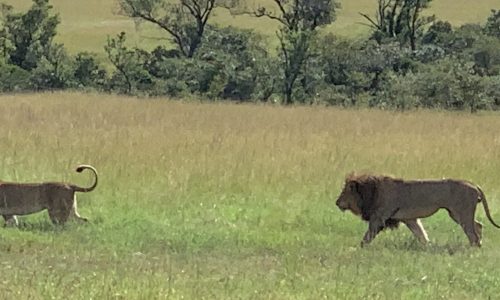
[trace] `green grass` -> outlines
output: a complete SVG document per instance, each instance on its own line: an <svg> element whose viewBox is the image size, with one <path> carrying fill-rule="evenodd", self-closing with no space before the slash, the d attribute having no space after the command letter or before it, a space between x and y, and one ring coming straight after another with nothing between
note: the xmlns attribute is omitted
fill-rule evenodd
<svg viewBox="0 0 500 300"><path fill-rule="evenodd" d="M93 164L100 173L100 184L94 192L78 195L80 214L91 219L89 225L69 224L63 228L52 227L45 212L21 218L21 228L0 229L0 289L4 299L154 299L158 298L189 299L409 299L495 299L500 291L500 279L496 263L499 259L500 231L488 223L481 208L476 217L485 224L482 249L470 249L464 232L443 212L422 221L433 243L427 247L419 245L405 228L382 233L367 249L358 246L367 225L351 214L339 212L333 204L340 191L345 174L353 170L367 170L411 178L431 178L452 177L467 179L481 185L486 194L495 219L500 221L500 141L498 112L470 114L421 111L406 113L360 110L327 109L319 107L284 107L148 100L91 94L47 93L0 97L0 150L2 154L0 178L6 181L32 182L62 180L84 185L90 184L92 175L75 173L73 169L79 163Z"/></svg>
<svg viewBox="0 0 500 300"><path fill-rule="evenodd" d="M160 37L165 37L164 33L152 26L142 25L137 28L131 19L118 15L118 5L116 0L89 0L85 1L65 0L51 0L56 12L60 13L62 22L59 28L58 40L64 43L70 52L88 51L97 52L103 54L103 48L108 35L114 36L122 31L126 31L129 35L130 44L134 46L151 48L166 41L157 39ZM452 22L455 26L469 22L478 23L484 23L492 8L500 8L500 0L482 0L472 3L468 0L437 0L432 3L432 7L429 12L437 15L438 18ZM337 21L327 29L344 36L359 36L367 33L367 27L359 23L365 22L358 12L363 12L373 14L376 6L376 0L366 0L346 1L341 1L342 8L339 12ZM223 10L217 10L211 22L223 25L231 25L246 28L250 28L266 35L273 36L278 24L272 21L245 16L235 17ZM13 5L17 9L27 9L31 4L32 0L4 0L4 2ZM254 3L272 3L269 0L246 1L251 8Z"/></svg>

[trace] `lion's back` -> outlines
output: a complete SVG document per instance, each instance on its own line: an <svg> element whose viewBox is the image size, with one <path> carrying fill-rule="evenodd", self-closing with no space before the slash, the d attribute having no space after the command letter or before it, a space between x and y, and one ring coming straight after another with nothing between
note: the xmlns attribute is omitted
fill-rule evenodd
<svg viewBox="0 0 500 300"><path fill-rule="evenodd" d="M394 217L400 219L406 219L421 218L429 216L435 213L438 209L443 208L450 210L463 210L473 207L477 204L478 196L477 188L471 183L463 180L447 179L441 180L416 180L406 181L402 180L392 181L386 181L380 186L379 193L380 208L384 210L395 210Z"/></svg>

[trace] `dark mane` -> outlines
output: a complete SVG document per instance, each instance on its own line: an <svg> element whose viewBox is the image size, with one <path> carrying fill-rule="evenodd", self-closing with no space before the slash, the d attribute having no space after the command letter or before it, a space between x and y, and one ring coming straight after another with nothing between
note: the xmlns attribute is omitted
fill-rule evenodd
<svg viewBox="0 0 500 300"><path fill-rule="evenodd" d="M385 181L397 181L402 179L395 179L389 176L368 174L368 173L358 175L353 173L346 176L346 184L350 183L354 183L356 188L356 192L360 195L359 200L357 204L361 212L361 216L363 220L368 221L377 208L378 204L378 186L380 182ZM389 219L385 221L385 227L392 229L398 227L400 221L393 219Z"/></svg>
<svg viewBox="0 0 500 300"><path fill-rule="evenodd" d="M373 180L382 181L396 181L396 182L400 181L404 181L404 179L395 177L390 175L384 175L368 173L363 173L359 174L352 172L354 173L349 173L346 177L345 181L347 182L350 181L361 182Z"/></svg>
<svg viewBox="0 0 500 300"><path fill-rule="evenodd" d="M400 221L395 219L389 219L385 221L385 227L383 228L396 229L399 225Z"/></svg>

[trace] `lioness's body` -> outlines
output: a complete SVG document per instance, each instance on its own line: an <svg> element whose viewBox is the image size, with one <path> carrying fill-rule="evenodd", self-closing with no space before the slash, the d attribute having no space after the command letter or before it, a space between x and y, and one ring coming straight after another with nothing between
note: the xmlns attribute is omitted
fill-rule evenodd
<svg viewBox="0 0 500 300"><path fill-rule="evenodd" d="M337 206L343 210L348 209L369 223L369 227L363 239L362 244L367 244L382 230L387 227L396 227L399 222L405 223L414 234L423 242L429 241L427 235L419 219L427 217L433 214L439 209L444 208L449 212L450 217L462 227L472 245L480 246L481 242L482 225L474 219L476 207L479 202L483 203L487 217L494 226L500 228L492 219L483 193L480 188L467 181L450 179L436 180L407 180L397 179L385 176L374 176L364 175L362 176L349 176L346 180L345 186L337 202Z"/></svg>
<svg viewBox="0 0 500 300"><path fill-rule="evenodd" d="M0 182L0 213L4 218L7 224L13 223L17 225L16 215L25 215L35 213L47 209L50 218L53 223L64 224L70 216L82 221L86 221L86 219L81 217L78 213L75 192L88 192L93 190L97 185L98 179L96 170L91 166L85 165L81 165L76 169L78 173L85 169L89 169L94 173L95 177L94 184L88 188L83 188L72 184L66 183L51 182L43 183L20 183Z"/></svg>

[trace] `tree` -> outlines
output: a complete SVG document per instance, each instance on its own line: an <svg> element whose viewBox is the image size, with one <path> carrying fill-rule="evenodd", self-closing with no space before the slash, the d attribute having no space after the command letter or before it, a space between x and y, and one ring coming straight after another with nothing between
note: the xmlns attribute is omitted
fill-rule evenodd
<svg viewBox="0 0 500 300"><path fill-rule="evenodd" d="M31 85L30 80L31 76L30 72L23 69L17 66L9 64L5 64L4 62L0 62L0 91L2 92L25 91L30 89Z"/></svg>
<svg viewBox="0 0 500 300"><path fill-rule="evenodd" d="M6 37L2 43L3 48L8 57L8 62L18 66L26 70L31 70L36 68L38 63L43 56L47 56L55 50L51 49L59 46L53 44L53 39L56 34L56 26L60 23L59 16L50 14L52 6L48 4L48 0L33 0L33 6L25 13L12 13L9 7L3 6L1 11L4 11L4 26L2 36Z"/></svg>
<svg viewBox="0 0 500 300"><path fill-rule="evenodd" d="M263 6L259 6L252 12L244 12L259 18L264 17L279 22L281 26L277 33L283 75L283 84L284 104L288 105L293 102L293 93L295 84L300 75L303 70L303 67L310 57L310 52L311 44L319 27L330 24L335 20L335 13L340 4L334 0L269 0L274 6L276 10L270 10Z"/></svg>
<svg viewBox="0 0 500 300"><path fill-rule="evenodd" d="M108 38L107 45L105 46L105 50L111 63L114 65L118 72L111 81L118 85L121 91L129 94L132 93L137 86L143 85L147 85L151 83L151 79L144 66L144 60L143 55L146 55L142 51L137 49L133 50L129 49L125 46L126 38L126 34L122 32L115 38Z"/></svg>
<svg viewBox="0 0 500 300"><path fill-rule="evenodd" d="M265 69L261 68L262 64L268 63L267 56L267 52L261 44L261 39L259 35L250 30L239 29L232 27L218 28L211 25L211 29L204 37L203 42L197 53L195 58L200 61L206 62L215 67L216 72L208 90L206 94L209 98L229 99L243 101L250 100L260 81L260 77L266 77L267 73ZM259 87L266 89L264 85Z"/></svg>
<svg viewBox="0 0 500 300"><path fill-rule="evenodd" d="M106 70L99 64L95 55L90 53L84 52L79 52L74 59L75 66L73 75L76 81L79 86L92 87L101 87L104 85L106 78Z"/></svg>
<svg viewBox="0 0 500 300"><path fill-rule="evenodd" d="M492 9L491 14L488 18L485 26L484 29L485 34L499 38L500 38L500 10L493 10Z"/></svg>
<svg viewBox="0 0 500 300"><path fill-rule="evenodd" d="M422 16L421 13L423 9L427 8L432 0L377 0L378 4L375 19L364 13L359 13L368 21L370 26L375 30L374 37L380 44L386 38L397 38L402 45L409 43L411 49L416 51L417 45L417 38L421 35L424 26L434 21L435 16Z"/></svg>
<svg viewBox="0 0 500 300"><path fill-rule="evenodd" d="M58 14L51 14L52 7L47 0L33 0L33 4L30 9L23 13L14 13L11 6L0 4L0 49L3 60L6 64L20 68L27 72L21 72L15 68L6 68L12 78L8 80L23 83L14 85L26 87L26 74L29 74L29 82L30 88L39 89L60 89L69 87L73 85L72 69L73 65L63 45L54 42L57 27L60 22Z"/></svg>
<svg viewBox="0 0 500 300"><path fill-rule="evenodd" d="M50 47L45 55L41 57L37 64L36 68L32 70L31 83L33 88L37 90L56 89L63 89L74 86L73 67L74 67L71 60L62 44L58 44Z"/></svg>
<svg viewBox="0 0 500 300"><path fill-rule="evenodd" d="M237 0L179 0L174 2L167 0L119 0L119 4L121 9L121 13L137 20L151 23L156 25L166 32L183 55L189 58L193 57L201 42L209 19L215 8L220 7L230 8L236 5Z"/></svg>
<svg viewBox="0 0 500 300"><path fill-rule="evenodd" d="M8 59L9 55L9 54L13 49L13 45L8 34L7 27L6 29L5 22L6 20L8 15L11 14L12 10L12 6L6 4L0 3L0 55L2 62L4 62Z"/></svg>
<svg viewBox="0 0 500 300"><path fill-rule="evenodd" d="M453 29L451 23L446 21L442 21L438 20L431 25L423 36L422 41L423 44L433 44L445 48L449 48L453 41Z"/></svg>

